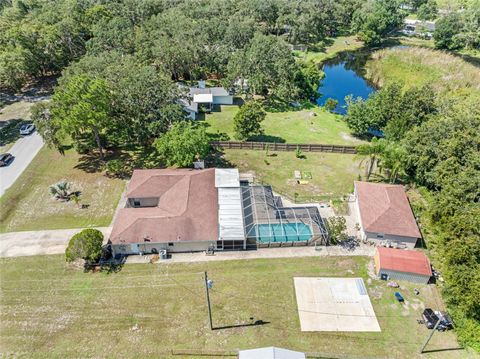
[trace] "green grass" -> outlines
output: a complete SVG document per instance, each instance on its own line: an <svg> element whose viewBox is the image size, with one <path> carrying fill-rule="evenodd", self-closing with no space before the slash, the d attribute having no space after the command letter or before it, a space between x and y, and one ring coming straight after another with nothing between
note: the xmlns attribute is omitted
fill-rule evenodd
<svg viewBox="0 0 480 359"><path fill-rule="evenodd" d="M387 287L385 282L367 278L367 266L371 259L364 257L322 257L279 259L269 259L183 264L147 264L125 265L119 273L85 273L81 270L67 269L62 255L0 259L1 282L0 327L1 352L6 355L34 358L166 358L171 349L229 351L273 345L306 352L331 353L350 358L475 358L463 350L437 352L422 356L416 353L429 331L416 322L424 306L441 306L441 300L434 286L415 285L421 290L417 297L412 292L414 284L402 284L401 292L408 302L404 305L397 304L393 297L394 289ZM295 276L363 277L382 331L377 333L332 333L300 332L293 280ZM239 325L261 320L268 324L213 330L209 329L202 274L206 270L214 282L211 297L214 326ZM457 348L454 332L435 333L428 350Z"/></svg>
<svg viewBox="0 0 480 359"><path fill-rule="evenodd" d="M297 57L302 59L308 62L319 64L326 60L333 58L340 53L346 51L352 51L357 50L363 47L363 42L357 39L355 35L349 36L341 36L333 38L327 39L326 43L324 44L321 43L317 45L317 49L310 50L305 53L304 52L296 51L294 53Z"/></svg>
<svg viewBox="0 0 480 359"><path fill-rule="evenodd" d="M110 179L100 172L93 172L94 168L86 162L79 162L81 156L72 150L67 150L64 157L54 150L43 147L24 172L0 199L0 232L8 232L32 230L55 229L76 228L90 226L105 226L109 225L124 187L124 181L117 179ZM89 208L79 209L74 202L61 202L51 198L48 187L61 180L66 180L72 183L71 191L81 191L80 202Z"/></svg>
<svg viewBox="0 0 480 359"><path fill-rule="evenodd" d="M353 181L357 179L359 174L364 172L359 167L359 161L354 155L325 153L304 152L305 159L296 158L295 152L275 152L270 150L270 156L266 155L265 151L237 150L225 150L224 158L231 163L239 168L240 172L249 172L255 175L256 179L271 185L274 190L292 199L294 198L294 193L298 193L298 201L304 201L336 198L353 191ZM312 177L308 184L298 184L294 177L294 170L302 172L306 171L311 172Z"/></svg>
<svg viewBox="0 0 480 359"><path fill-rule="evenodd" d="M341 116L330 113L319 107L305 110L282 112L268 112L266 118L262 123L265 134L259 138L253 140L264 140L268 142L307 143L351 145L355 145L361 143L361 141L351 136L347 125L342 121ZM233 119L238 110L238 106L221 106L221 111L212 113L206 115L207 131L212 134L225 133L231 140L235 139ZM311 116L312 111L317 116Z"/></svg>
<svg viewBox="0 0 480 359"><path fill-rule="evenodd" d="M367 72L366 76L380 87L389 82L400 81L404 83L406 88L414 85L419 86L430 83L436 90L465 95L470 94L480 97L480 72L477 67L465 61L460 57L441 51L425 48L415 47L417 48L397 49L385 49L374 52L366 65Z"/></svg>

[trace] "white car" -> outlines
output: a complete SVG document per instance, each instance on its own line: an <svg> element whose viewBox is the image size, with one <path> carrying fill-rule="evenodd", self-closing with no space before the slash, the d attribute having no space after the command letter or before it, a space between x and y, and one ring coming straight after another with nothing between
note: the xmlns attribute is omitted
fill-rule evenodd
<svg viewBox="0 0 480 359"><path fill-rule="evenodd" d="M31 123L29 124L25 124L21 126L20 131L20 135L28 135L34 132L35 130L35 125Z"/></svg>

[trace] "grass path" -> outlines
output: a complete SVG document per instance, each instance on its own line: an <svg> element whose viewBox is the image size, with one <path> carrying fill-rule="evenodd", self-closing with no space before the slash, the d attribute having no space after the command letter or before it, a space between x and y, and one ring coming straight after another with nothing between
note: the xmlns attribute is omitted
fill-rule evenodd
<svg viewBox="0 0 480 359"><path fill-rule="evenodd" d="M106 178L102 173L79 168L80 155L72 150L65 151L65 157L54 150L43 147L27 168L12 186L5 193L0 199L0 232L8 232L32 230L76 228L90 226L108 226L112 218L116 207L124 188L124 180ZM79 209L74 202L60 202L51 198L47 187L61 180L66 180L72 183L72 191L81 191L80 201L89 208Z"/></svg>
<svg viewBox="0 0 480 359"><path fill-rule="evenodd" d="M301 351L331 353L347 357L394 358L424 358L416 352L429 331L425 327L416 323L424 306L437 305L441 300L435 287L402 283L401 290L406 299L405 305L398 304L393 297L395 289L387 287L384 281L369 279L367 269L371 259L364 257L324 257L267 259L181 264L147 264L125 265L119 273L86 273L66 267L63 255L0 259L1 282L0 325L1 352L6 353L20 353L27 358L114 358L165 358L170 349L183 349L232 351L273 345ZM382 331L377 333L321 333L300 331L293 280L297 276L363 277ZM202 275L205 269L215 284L210 294L214 326L232 326L262 320L267 324L255 326L235 327L211 331L208 327L207 313ZM453 332L435 334L428 349L445 349L458 347ZM473 358L464 350L429 353L427 358ZM418 296L413 295L413 286L421 289Z"/></svg>
<svg viewBox="0 0 480 359"><path fill-rule="evenodd" d="M351 136L348 127L342 120L340 116L328 112L319 107L315 107L311 109L295 111L281 112L268 112L266 118L262 123L265 135L251 140L273 142L306 143L333 144L346 145L355 145L363 142ZM231 140L235 139L233 119L238 110L238 106L222 106L220 111L206 115L207 131L212 134L225 133ZM313 112L317 116L311 116Z"/></svg>

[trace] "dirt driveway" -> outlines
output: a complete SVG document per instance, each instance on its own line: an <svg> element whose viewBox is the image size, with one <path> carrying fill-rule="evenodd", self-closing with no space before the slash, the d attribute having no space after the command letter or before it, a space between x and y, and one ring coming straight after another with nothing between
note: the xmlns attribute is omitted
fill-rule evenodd
<svg viewBox="0 0 480 359"><path fill-rule="evenodd" d="M66 247L71 237L82 230L81 228L77 229L55 230L34 231L15 232L0 234L0 257L11 257L36 255L57 254L64 253ZM105 240L109 237L111 231L111 227L96 228L104 234Z"/></svg>

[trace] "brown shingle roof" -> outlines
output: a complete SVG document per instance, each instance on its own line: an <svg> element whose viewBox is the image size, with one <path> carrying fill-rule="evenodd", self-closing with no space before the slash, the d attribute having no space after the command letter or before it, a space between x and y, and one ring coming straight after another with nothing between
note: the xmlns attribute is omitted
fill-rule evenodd
<svg viewBox="0 0 480 359"><path fill-rule="evenodd" d="M128 243L143 243L145 238L149 238L151 243L160 242L193 241L214 240L218 239L218 195L215 186L215 169L200 170L180 169L162 169L160 170L135 170L127 189L127 198L144 198L153 197L160 198L157 207L137 208L125 208L120 210L115 221L110 239L113 244Z"/></svg>
<svg viewBox="0 0 480 359"><path fill-rule="evenodd" d="M403 186L397 185L381 184L355 181L355 185L358 201L361 219L364 231L417 238L421 237L419 230Z"/></svg>
<svg viewBox="0 0 480 359"><path fill-rule="evenodd" d="M432 272L430 263L427 257L424 253L412 250L404 250L380 247L377 247L380 263L379 262L380 269L386 269L401 272L413 273L428 276L432 276Z"/></svg>

